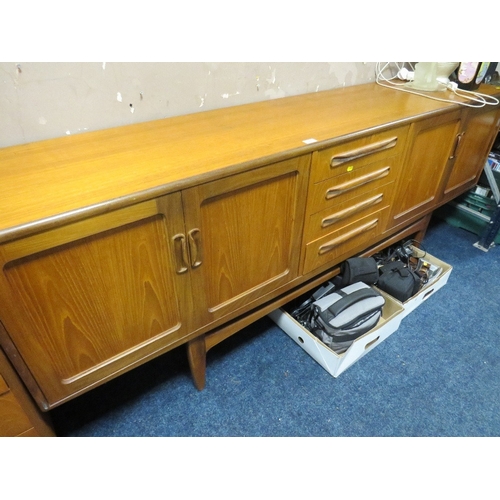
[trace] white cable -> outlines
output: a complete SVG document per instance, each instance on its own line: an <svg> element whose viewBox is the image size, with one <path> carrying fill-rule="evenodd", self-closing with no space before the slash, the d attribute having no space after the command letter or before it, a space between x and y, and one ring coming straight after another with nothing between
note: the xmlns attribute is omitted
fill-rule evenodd
<svg viewBox="0 0 500 500"><path fill-rule="evenodd" d="M386 78L383 74L384 71L389 67L390 63L388 63L390 62L386 63L384 67L382 68L379 67L380 63L377 63L376 67L377 69L376 77L378 78L382 78L385 82L391 83L393 85L405 85L405 83L397 83L391 81L398 78L397 77L398 73L402 70L404 66L400 67L397 62L395 63L398 70L396 73L396 75L390 78Z"/></svg>
<svg viewBox="0 0 500 500"><path fill-rule="evenodd" d="M390 67L391 62L387 62L382 68L380 62L377 62L376 67L376 83L381 86L388 88L421 96L437 101L457 104L468 107L479 108L483 107L486 105L494 105L499 104L499 100L491 96L461 89L458 88L451 84L446 84L438 82L444 85L456 95L459 97L467 99L479 103L478 105L465 102L460 102L446 98L442 98L408 89L409 88L400 88L407 83L395 83L391 81L398 76L387 79L383 74L386 69ZM401 68L398 63L394 63L398 69L398 74ZM459 91L465 93L460 95ZM466 93L470 95L465 95ZM488 98L490 102L487 101Z"/></svg>
<svg viewBox="0 0 500 500"><path fill-rule="evenodd" d="M458 95L458 96L468 98L473 100L477 100L472 97L470 97L466 95L461 95L458 93L459 91L464 93L465 94L470 94L482 100L485 104L489 104L494 105L499 104L500 101L497 98L476 92L470 91L463 89L458 89L458 88L453 91ZM487 99L489 99L493 102L486 102Z"/></svg>

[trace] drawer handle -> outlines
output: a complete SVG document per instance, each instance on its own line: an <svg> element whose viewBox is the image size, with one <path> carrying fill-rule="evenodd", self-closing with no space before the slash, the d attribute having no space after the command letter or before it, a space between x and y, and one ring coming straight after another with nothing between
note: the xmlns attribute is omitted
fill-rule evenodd
<svg viewBox="0 0 500 500"><path fill-rule="evenodd" d="M354 205L329 216L323 219L321 225L322 228L328 227L333 224L360 212L367 208L375 205L381 202L383 198L383 193L358 203Z"/></svg>
<svg viewBox="0 0 500 500"><path fill-rule="evenodd" d="M188 234L189 238L189 244L191 256L191 267L194 268L199 267L202 263L202 255L201 236L201 232L199 228L195 228L190 230Z"/></svg>
<svg viewBox="0 0 500 500"><path fill-rule="evenodd" d="M331 188L327 189L325 197L328 200L351 190L362 186L369 183L383 178L389 175L391 166L386 166L386 167L349 181Z"/></svg>
<svg viewBox="0 0 500 500"><path fill-rule="evenodd" d="M330 166L335 167L344 163L352 161L368 155L372 154L389 149L395 147L397 143L398 137L394 137L389 139L375 143L352 150L332 157L330 161Z"/></svg>
<svg viewBox="0 0 500 500"><path fill-rule="evenodd" d="M186 241L185 234L178 234L172 237L174 244L174 251L176 258L177 262L177 266L176 273L181 274L187 272L188 268L187 266L188 260Z"/></svg>
<svg viewBox="0 0 500 500"><path fill-rule="evenodd" d="M334 249L340 245L353 238L377 226L378 224L378 219L377 219L358 227L334 239L319 247L318 254L322 255Z"/></svg>

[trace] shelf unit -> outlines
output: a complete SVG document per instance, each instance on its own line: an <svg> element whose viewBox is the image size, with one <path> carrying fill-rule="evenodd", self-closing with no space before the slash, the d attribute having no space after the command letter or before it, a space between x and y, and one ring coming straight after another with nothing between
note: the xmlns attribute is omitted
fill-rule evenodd
<svg viewBox="0 0 500 500"><path fill-rule="evenodd" d="M489 219L487 224L478 242L473 245L483 251L488 251L491 247L495 245L495 239L499 233L500 229L500 191L497 180L490 164L486 162L484 170L488 183L493 195L493 198L496 204L496 208L493 214Z"/></svg>

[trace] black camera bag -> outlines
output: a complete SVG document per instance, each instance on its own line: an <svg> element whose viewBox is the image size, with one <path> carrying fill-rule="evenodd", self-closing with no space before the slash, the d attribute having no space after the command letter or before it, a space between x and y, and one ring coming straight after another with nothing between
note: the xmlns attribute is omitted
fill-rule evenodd
<svg viewBox="0 0 500 500"><path fill-rule="evenodd" d="M341 277L340 286L343 287L358 282L362 282L368 284L375 284L379 278L379 274L377 262L373 257L354 257L343 262L341 266Z"/></svg>
<svg viewBox="0 0 500 500"><path fill-rule="evenodd" d="M380 276L377 283L378 287L401 302L405 302L419 291L421 286L421 277L410 268L406 266L403 262L397 260L384 265L380 269Z"/></svg>

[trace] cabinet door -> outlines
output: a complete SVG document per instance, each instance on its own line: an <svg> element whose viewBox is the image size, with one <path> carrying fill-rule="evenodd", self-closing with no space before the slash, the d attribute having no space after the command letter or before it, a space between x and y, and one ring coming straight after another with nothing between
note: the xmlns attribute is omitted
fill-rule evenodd
<svg viewBox="0 0 500 500"><path fill-rule="evenodd" d="M191 254L193 292L196 297L196 306L208 323L250 304L263 295L285 284L297 276L301 244L302 223L306 196L307 168L309 164L309 155L285 161L188 189L182 192L187 232Z"/></svg>
<svg viewBox="0 0 500 500"><path fill-rule="evenodd" d="M178 343L194 326L190 294L189 273L182 273L182 262L176 260L174 235L184 233L180 192L157 200L153 200L4 244L0 248L1 269L0 284L0 318L10 339L44 395L50 408L77 394Z"/></svg>
<svg viewBox="0 0 500 500"><path fill-rule="evenodd" d="M393 227L411 222L434 208L441 198L446 174L454 159L454 152L458 144L461 121L461 115L458 111L451 113L427 119L412 124L409 137L410 143L397 185L397 191L395 197L389 225Z"/></svg>
<svg viewBox="0 0 500 500"><path fill-rule="evenodd" d="M486 110L482 108L479 110L468 109L464 133L461 137L460 145L457 153L457 157L452 169L444 190L444 201L449 201L462 193L476 184L481 173L489 151L498 131L499 123L499 112L498 108Z"/></svg>

